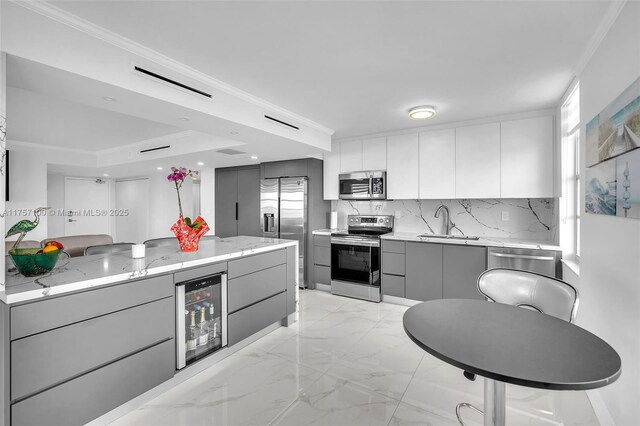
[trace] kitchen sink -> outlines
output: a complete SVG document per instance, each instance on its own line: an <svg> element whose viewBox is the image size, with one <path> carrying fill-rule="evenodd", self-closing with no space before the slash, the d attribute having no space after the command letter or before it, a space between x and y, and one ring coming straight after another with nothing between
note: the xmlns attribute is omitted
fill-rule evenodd
<svg viewBox="0 0 640 426"><path fill-rule="evenodd" d="M444 239L465 240L479 240L480 237L476 236L460 236L456 235L434 234L421 234L416 237L423 238L439 238Z"/></svg>

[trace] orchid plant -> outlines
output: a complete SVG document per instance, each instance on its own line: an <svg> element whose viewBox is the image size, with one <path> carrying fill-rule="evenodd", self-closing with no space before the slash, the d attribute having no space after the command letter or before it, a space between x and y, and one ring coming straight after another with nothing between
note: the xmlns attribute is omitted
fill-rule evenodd
<svg viewBox="0 0 640 426"><path fill-rule="evenodd" d="M201 224L201 222L191 223L191 219L188 217L184 217L183 212L180 195L180 190L186 178L190 177L194 180L198 175L198 171L191 170L184 167L171 167L171 174L167 175L167 180L174 183L177 193L178 202L180 217L184 219L185 223L192 228L197 229Z"/></svg>

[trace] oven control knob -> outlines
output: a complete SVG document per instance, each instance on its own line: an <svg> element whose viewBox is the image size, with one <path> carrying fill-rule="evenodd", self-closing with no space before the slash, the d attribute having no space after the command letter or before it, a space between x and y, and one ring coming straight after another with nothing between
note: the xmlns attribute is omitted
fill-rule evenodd
<svg viewBox="0 0 640 426"><path fill-rule="evenodd" d="M383 223L383 219L381 217L379 220L379 223Z"/></svg>
<svg viewBox="0 0 640 426"><path fill-rule="evenodd" d="M360 220L360 218L356 217L355 220L357 222L361 221Z"/></svg>
<svg viewBox="0 0 640 426"><path fill-rule="evenodd" d="M352 222L355 220L352 218L349 219L351 223Z"/></svg>

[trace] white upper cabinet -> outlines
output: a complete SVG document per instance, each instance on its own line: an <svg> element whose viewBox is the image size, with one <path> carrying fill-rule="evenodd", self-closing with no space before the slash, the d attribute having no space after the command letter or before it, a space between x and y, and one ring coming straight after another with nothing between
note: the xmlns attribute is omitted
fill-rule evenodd
<svg viewBox="0 0 640 426"><path fill-rule="evenodd" d="M539 117L501 122L501 197L506 198L545 198L554 196L554 133L553 116Z"/></svg>
<svg viewBox="0 0 640 426"><path fill-rule="evenodd" d="M455 171L456 169L456 148L455 129L448 129L444 130L424 132L419 134L419 199L452 199L456 197L455 189L456 179Z"/></svg>
<svg viewBox="0 0 640 426"><path fill-rule="evenodd" d="M387 198L392 199L419 199L419 141L418 134L411 134L409 135L391 136L387 138Z"/></svg>
<svg viewBox="0 0 640 426"><path fill-rule="evenodd" d="M456 198L501 198L500 184L501 180L500 135L500 123L485 124L456 128L456 140L455 189Z"/></svg>
<svg viewBox="0 0 640 426"><path fill-rule="evenodd" d="M340 146L340 172L343 173L361 171L363 170L363 162L362 141L352 141L342 142Z"/></svg>
<svg viewBox="0 0 640 426"><path fill-rule="evenodd" d="M362 143L362 170L368 171L377 170L387 170L387 142L385 137L379 138L365 139Z"/></svg>
<svg viewBox="0 0 640 426"><path fill-rule="evenodd" d="M337 200L339 193L340 154L340 144L336 142L332 142L332 152L323 154L323 195L325 200Z"/></svg>

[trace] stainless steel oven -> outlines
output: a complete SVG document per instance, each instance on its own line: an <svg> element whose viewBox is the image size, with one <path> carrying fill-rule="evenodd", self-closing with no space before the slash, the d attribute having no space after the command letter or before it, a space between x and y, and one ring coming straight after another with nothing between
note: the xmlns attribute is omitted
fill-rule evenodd
<svg viewBox="0 0 640 426"><path fill-rule="evenodd" d="M393 225L393 216L373 216L349 215L349 228L347 232L334 233L331 237L331 290L333 294L357 298L377 302L381 302L381 251L380 234L391 232Z"/></svg>
<svg viewBox="0 0 640 426"><path fill-rule="evenodd" d="M364 171L342 174L339 175L339 198L350 200L382 200L386 199L386 171Z"/></svg>

